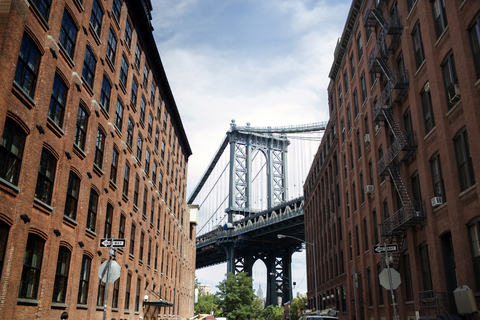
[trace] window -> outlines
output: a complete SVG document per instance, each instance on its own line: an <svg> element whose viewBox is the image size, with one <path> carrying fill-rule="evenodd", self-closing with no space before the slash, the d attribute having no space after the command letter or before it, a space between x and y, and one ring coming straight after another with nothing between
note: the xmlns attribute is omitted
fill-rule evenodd
<svg viewBox="0 0 480 320"><path fill-rule="evenodd" d="M389 219L389 213L388 202L388 198L385 198L383 202L384 219L385 221L388 217Z"/></svg>
<svg viewBox="0 0 480 320"><path fill-rule="evenodd" d="M51 0L29 0L30 3L33 4L36 10L45 21L48 21L51 5Z"/></svg>
<svg viewBox="0 0 480 320"><path fill-rule="evenodd" d="M376 244L379 244L378 224L376 209L374 209L372 215L373 224L374 230L374 240Z"/></svg>
<svg viewBox="0 0 480 320"><path fill-rule="evenodd" d="M68 277L70 261L71 252L64 246L60 246L57 262L53 293L52 302L60 303L64 303L67 289Z"/></svg>
<svg viewBox="0 0 480 320"><path fill-rule="evenodd" d="M152 113L149 113L148 128L148 134L150 137L150 138L152 137L153 127L153 118Z"/></svg>
<svg viewBox="0 0 480 320"><path fill-rule="evenodd" d="M159 171L159 179L158 190L161 195L162 193L163 184L162 179L163 181L163 175L161 171Z"/></svg>
<svg viewBox="0 0 480 320"><path fill-rule="evenodd" d="M352 192L353 198L354 212L358 211L357 210L357 206L356 191L356 186L355 181L352 185Z"/></svg>
<svg viewBox="0 0 480 320"><path fill-rule="evenodd" d="M348 84L348 74L347 69L345 69L344 76L345 92L347 93L349 89Z"/></svg>
<svg viewBox="0 0 480 320"><path fill-rule="evenodd" d="M111 238L112 236L111 230L112 230L113 209L113 206L109 203L108 202L107 207L105 220L104 233L104 238Z"/></svg>
<svg viewBox="0 0 480 320"><path fill-rule="evenodd" d="M353 151L353 147L351 142L349 145L350 156L351 168L352 171L354 168L354 164Z"/></svg>
<svg viewBox="0 0 480 320"><path fill-rule="evenodd" d="M362 96L362 103L364 103L366 101L367 97L366 80L365 79L365 73L363 70L361 77Z"/></svg>
<svg viewBox="0 0 480 320"><path fill-rule="evenodd" d="M361 153L361 144L360 129L358 129L357 132L356 137L357 135L357 145L358 155L358 159L359 161L362 156Z"/></svg>
<svg viewBox="0 0 480 320"><path fill-rule="evenodd" d="M36 198L49 205L51 204L53 189L54 182L55 178L56 164L57 161L53 155L47 150L43 149L41 157L40 162L36 187L35 196Z"/></svg>
<svg viewBox="0 0 480 320"><path fill-rule="evenodd" d="M130 167L128 163L126 163L125 166L124 174L123 189L123 195L127 197L128 196L129 180Z"/></svg>
<svg viewBox="0 0 480 320"><path fill-rule="evenodd" d="M87 46L86 48L83 67L82 72L82 77L86 83L90 88L91 89L93 88L95 71L96 65L96 61L93 53L91 49Z"/></svg>
<svg viewBox="0 0 480 320"><path fill-rule="evenodd" d="M148 148L146 149L145 166L145 171L147 176L149 175L150 165L150 152Z"/></svg>
<svg viewBox="0 0 480 320"><path fill-rule="evenodd" d="M420 25L418 21L413 30L412 37L413 41L415 58L416 66L417 69L421 66L425 58L422 39L421 34Z"/></svg>
<svg viewBox="0 0 480 320"><path fill-rule="evenodd" d="M123 239L125 236L125 225L126 219L125 215L121 214L120 217L119 227L118 238Z"/></svg>
<svg viewBox="0 0 480 320"><path fill-rule="evenodd" d="M341 120L342 136L342 142L345 141L345 125L344 118L343 116Z"/></svg>
<svg viewBox="0 0 480 320"><path fill-rule="evenodd" d="M127 145L130 149L132 148L133 138L133 134L134 126L133 121L130 117L129 119L127 129L126 143Z"/></svg>
<svg viewBox="0 0 480 320"><path fill-rule="evenodd" d="M167 126L167 113L165 110L163 120L163 128L166 132Z"/></svg>
<svg viewBox="0 0 480 320"><path fill-rule="evenodd" d="M144 69L143 80L143 84L146 90L147 90L148 84L148 77L149 71L146 63L145 62Z"/></svg>
<svg viewBox="0 0 480 320"><path fill-rule="evenodd" d="M366 202L365 201L365 194L364 185L363 172L361 172L360 175L360 183L361 199L362 203Z"/></svg>
<svg viewBox="0 0 480 320"><path fill-rule="evenodd" d="M410 267L409 254L408 250L405 250L402 255L403 269L404 278L406 291L406 301L413 301L414 299L411 271Z"/></svg>
<svg viewBox="0 0 480 320"><path fill-rule="evenodd" d="M101 307L104 305L105 291L105 284L103 281L99 280L98 290L97 299L97 307Z"/></svg>
<svg viewBox="0 0 480 320"><path fill-rule="evenodd" d="M152 241L150 237L149 240L148 244L147 259L147 266L150 266L151 258L151 253Z"/></svg>
<svg viewBox="0 0 480 320"><path fill-rule="evenodd" d="M134 224L132 222L131 230L130 241L129 254L134 255L135 241L135 236L136 228Z"/></svg>
<svg viewBox="0 0 480 320"><path fill-rule="evenodd" d="M405 111L403 118L404 118L404 124L405 130L407 134L407 139L409 134L410 136L413 131L413 127L412 122L411 112L409 108Z"/></svg>
<svg viewBox="0 0 480 320"><path fill-rule="evenodd" d="M77 29L75 24L72 18L69 13L65 9L63 16L60 32L59 39L59 43L64 50L71 59L73 59L75 50L75 46L77 33Z"/></svg>
<svg viewBox="0 0 480 320"><path fill-rule="evenodd" d="M141 134L139 133L138 132L137 143L137 149L136 154L137 160L141 162L142 156L142 152L143 138Z"/></svg>
<svg viewBox="0 0 480 320"><path fill-rule="evenodd" d="M83 255L81 267L80 279L78 293L77 303L80 304L86 305L88 300L89 279L90 279L91 258L85 255Z"/></svg>
<svg viewBox="0 0 480 320"><path fill-rule="evenodd" d="M109 33L109 35L107 44L106 55L107 57L113 65L115 64L116 50L117 40L112 30L110 28Z"/></svg>
<svg viewBox="0 0 480 320"><path fill-rule="evenodd" d="M103 14L102 9L98 0L94 0L93 3L92 7L92 11L90 21L91 26L98 37L100 36L102 21Z"/></svg>
<svg viewBox="0 0 480 320"><path fill-rule="evenodd" d="M158 244L156 244L155 249L155 253L154 266L154 270L157 270L158 254Z"/></svg>
<svg viewBox="0 0 480 320"><path fill-rule="evenodd" d="M136 292L135 299L135 312L138 312L139 310L140 301L140 297L141 279L139 278L137 278Z"/></svg>
<svg viewBox="0 0 480 320"><path fill-rule="evenodd" d="M140 116L140 120L143 124L145 121L145 115L146 103L144 98L143 95L141 99Z"/></svg>
<svg viewBox="0 0 480 320"><path fill-rule="evenodd" d="M363 225L364 241L364 245L365 251L369 250L368 235L368 227L366 218L364 218L363 221Z"/></svg>
<svg viewBox="0 0 480 320"><path fill-rule="evenodd" d="M430 268L428 250L428 246L425 242L420 245L419 249L420 253L420 260L422 276L423 284L423 291L426 291L434 289L433 288L431 276L431 272Z"/></svg>
<svg viewBox="0 0 480 320"><path fill-rule="evenodd" d="M115 0L113 1L112 10L113 15L118 23L120 20L121 8L121 4L120 0Z"/></svg>
<svg viewBox="0 0 480 320"><path fill-rule="evenodd" d="M137 43L134 60L135 66L138 70L140 67L141 52L139 47Z"/></svg>
<svg viewBox="0 0 480 320"><path fill-rule="evenodd" d="M352 241L352 236L350 231L349 234L349 256L350 260L349 258L350 261L353 260Z"/></svg>
<svg viewBox="0 0 480 320"><path fill-rule="evenodd" d="M134 205L138 207L138 203L139 189L139 183L140 183L138 175L137 174L135 178L134 195Z"/></svg>
<svg viewBox="0 0 480 320"><path fill-rule="evenodd" d="M474 24L470 27L469 31L470 41L472 49L472 53L476 72L476 79L480 79L480 15L478 15L474 20Z"/></svg>
<svg viewBox="0 0 480 320"><path fill-rule="evenodd" d="M5 223L0 221L0 276L1 278L4 263L7 244L9 232L10 227ZM157 249L158 251L158 247L157 245Z"/></svg>
<svg viewBox="0 0 480 320"><path fill-rule="evenodd" d="M122 86L125 87L126 87L127 83L128 72L129 66L127 60L127 58L123 55L122 54L122 59L120 73L120 78L119 76L120 84L124 85ZM132 93L133 96L133 91ZM131 89L133 90L133 88Z"/></svg>
<svg viewBox="0 0 480 320"><path fill-rule="evenodd" d="M80 104L78 110L75 135L74 141L75 145L83 151L84 149L85 151L85 145L87 129L88 124L89 116L84 107Z"/></svg>
<svg viewBox="0 0 480 320"><path fill-rule="evenodd" d="M147 208L147 204L148 192L147 186L145 186L144 190L143 205L142 214L144 219L146 219ZM141 245L143 245L142 243Z"/></svg>
<svg viewBox="0 0 480 320"><path fill-rule="evenodd" d="M362 42L361 33L359 33L357 39L358 58L359 62L362 59L363 55L363 51Z"/></svg>
<svg viewBox="0 0 480 320"><path fill-rule="evenodd" d="M96 143L94 160L94 164L100 169L102 169L103 165L103 159L105 144L105 140L106 136L104 132L99 128L98 127Z"/></svg>
<svg viewBox="0 0 480 320"><path fill-rule="evenodd" d="M114 146L112 152L112 157L110 175L110 181L115 184L116 184L117 178L118 163L119 153L118 151Z"/></svg>
<svg viewBox="0 0 480 320"><path fill-rule="evenodd" d="M480 216L477 216L472 222L468 224L468 230L471 252L472 256L473 268L475 274L476 284L476 292L480 292Z"/></svg>
<svg viewBox="0 0 480 320"><path fill-rule="evenodd" d="M354 106L355 118L357 117L359 113L358 96L357 92L357 88L355 88L353 96L354 98Z"/></svg>
<svg viewBox="0 0 480 320"><path fill-rule="evenodd" d="M155 135L155 148L157 151L158 154L159 140L159 128L157 125Z"/></svg>
<svg viewBox="0 0 480 320"><path fill-rule="evenodd" d="M430 91L428 91L422 90L421 94L421 98L423 111L425 128L426 134L427 134L435 127L435 123L433 110L432 106L431 99Z"/></svg>
<svg viewBox="0 0 480 320"><path fill-rule="evenodd" d="M115 127L121 132L122 131L123 119L123 114L124 108L122 103L120 99L117 99L116 111L114 123L115 123Z"/></svg>
<svg viewBox="0 0 480 320"><path fill-rule="evenodd" d="M454 57L451 51L444 60L441 66L442 67L442 71L444 82L446 96L448 108L449 110L454 106L456 102L455 97L457 95L458 85L458 80L455 67ZM454 87L457 86L457 88Z"/></svg>
<svg viewBox="0 0 480 320"><path fill-rule="evenodd" d="M40 280L40 276L43 257L44 246L45 240L34 234L29 234L28 237L24 259L23 264L23 268L20 281L19 298L36 299Z"/></svg>
<svg viewBox="0 0 480 320"><path fill-rule="evenodd" d="M91 188L90 194L89 201L87 218L86 229L95 232L96 228L96 220L98 205L98 194L92 189Z"/></svg>
<svg viewBox="0 0 480 320"><path fill-rule="evenodd" d="M350 105L349 103L347 106L346 113L347 111L347 118L348 130L350 130L352 126L351 112Z"/></svg>
<svg viewBox="0 0 480 320"><path fill-rule="evenodd" d="M67 192L65 206L64 215L74 220L76 219L77 206L78 202L79 193L80 185L80 180L76 174L70 171L68 183L67 188Z"/></svg>
<svg viewBox="0 0 480 320"><path fill-rule="evenodd" d="M341 85L339 85L339 90L338 88L339 92L339 102L340 108L343 104L343 100L342 91Z"/></svg>
<svg viewBox="0 0 480 320"><path fill-rule="evenodd" d="M112 309L114 309L118 308L118 304L119 286L120 278L114 282L113 288L112 305Z"/></svg>
<svg viewBox="0 0 480 320"><path fill-rule="evenodd" d="M355 74L355 65L354 56L352 52L352 55L350 57L350 65L352 77L352 79Z"/></svg>
<svg viewBox="0 0 480 320"><path fill-rule="evenodd" d="M130 23L128 19L126 20L125 33L125 37L124 35L125 42L129 48L131 47L132 37L132 28Z"/></svg>
<svg viewBox="0 0 480 320"><path fill-rule="evenodd" d="M153 81L153 77L152 76L152 81L151 88L150 99L153 107L154 104L155 96L156 89L155 85Z"/></svg>
<svg viewBox="0 0 480 320"><path fill-rule="evenodd" d="M437 39L439 38L447 26L448 25L446 13L445 8L445 4L444 0L434 0L432 3L432 8L433 10L435 30Z"/></svg>
<svg viewBox="0 0 480 320"><path fill-rule="evenodd" d="M412 192L414 201L415 211L422 211L422 198L421 194L420 181L418 171L415 171L411 177L412 187Z"/></svg>
<svg viewBox="0 0 480 320"><path fill-rule="evenodd" d="M399 82L407 82L405 70L404 64L403 53L400 53L398 57L396 62L397 64L397 68L398 72Z"/></svg>
<svg viewBox="0 0 480 320"><path fill-rule="evenodd" d="M446 202L444 185L441 167L440 156L438 152L438 150L431 158L430 160L430 164L432 177L433 189L435 198L436 197L441 197L444 203L445 202Z"/></svg>
<svg viewBox="0 0 480 320"><path fill-rule="evenodd" d="M109 111L110 98L111 90L111 85L108 80L106 76L104 74L103 79L101 93L100 100L100 104L104 110L108 113Z"/></svg>
<svg viewBox="0 0 480 320"><path fill-rule="evenodd" d="M132 80L131 103L135 109L137 101L137 96L138 86L137 82L134 77Z"/></svg>
<svg viewBox="0 0 480 320"><path fill-rule="evenodd" d="M460 180L461 192L467 189L475 184L475 178L470 150L466 128L464 127L458 131L453 140L454 144L458 171L458 176Z"/></svg>
<svg viewBox="0 0 480 320"><path fill-rule="evenodd" d="M24 130L14 121L7 117L5 123L4 129L0 145L0 177L17 186L21 167L26 136Z"/></svg>
<svg viewBox="0 0 480 320"><path fill-rule="evenodd" d="M24 34L22 41L16 68L14 80L14 83L18 85L26 94L32 98L34 95L39 66L41 57L40 58L40 53L29 36Z"/></svg>
<svg viewBox="0 0 480 320"><path fill-rule="evenodd" d="M130 295L131 285L131 279L132 277L130 273L127 273L126 289L125 300L125 304L124 308L125 310L129 310Z"/></svg>

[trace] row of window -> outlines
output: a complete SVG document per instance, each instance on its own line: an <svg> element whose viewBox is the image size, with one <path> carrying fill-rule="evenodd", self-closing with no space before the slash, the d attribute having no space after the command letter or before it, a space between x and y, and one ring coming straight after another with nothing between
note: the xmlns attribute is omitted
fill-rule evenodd
<svg viewBox="0 0 480 320"><path fill-rule="evenodd" d="M36 234L30 233L27 241L23 263L23 268L20 283L18 297L22 299L37 299L43 260L45 243L44 239ZM73 277L70 275L71 251L68 247L61 245L59 248L53 288L52 303L65 303L66 299L66 294L69 287L69 280ZM83 253L78 282L77 304L82 305L87 305L89 293L92 294L91 277L91 270L93 255L87 253ZM112 308L116 309L118 308L120 281L126 281L125 290L124 309L129 310L131 306L132 276L132 272L127 272L125 277L119 278L113 285ZM0 222L0 276L1 276L9 232L9 227L4 223ZM134 310L139 312L141 291L142 278L138 276L135 294ZM105 283L99 280L97 299L97 306L103 306L105 297ZM181 280L180 263L174 264L173 257L171 263L175 272L175 279L178 275L180 282ZM156 268L158 257L158 244L156 244L155 250L154 267ZM148 250L149 259L150 257L152 248L152 243L150 238ZM166 286L163 294L160 286L160 296L166 296L168 292ZM149 290L149 282L145 281L144 288ZM156 287L153 283L151 291L155 291ZM161 262L163 270L163 262L164 258L162 253ZM168 263L167 268L168 273Z"/></svg>

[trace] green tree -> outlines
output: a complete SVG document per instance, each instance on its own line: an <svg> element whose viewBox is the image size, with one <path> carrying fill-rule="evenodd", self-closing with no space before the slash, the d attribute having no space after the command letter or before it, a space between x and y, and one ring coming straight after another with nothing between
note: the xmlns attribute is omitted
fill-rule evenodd
<svg viewBox="0 0 480 320"><path fill-rule="evenodd" d="M212 309L213 311L215 316L217 317L221 316L222 312L218 305L217 300L214 295L208 294L199 293L198 298L198 302L194 305L195 314L211 314Z"/></svg>
<svg viewBox="0 0 480 320"><path fill-rule="evenodd" d="M258 320L262 319L261 314L263 308L260 300L256 299L252 285L252 278L247 276L245 272L241 272L236 274L230 273L227 274L225 279L217 285L218 291L216 295L219 307L223 310L223 316L229 319L242 320Z"/></svg>
<svg viewBox="0 0 480 320"><path fill-rule="evenodd" d="M294 299L291 304L291 320L296 320L305 312L307 304L307 296L299 298L298 297L294 298Z"/></svg>
<svg viewBox="0 0 480 320"><path fill-rule="evenodd" d="M284 312L284 307L279 307L275 305L269 305L262 311L261 315L263 319L268 320L281 320Z"/></svg>

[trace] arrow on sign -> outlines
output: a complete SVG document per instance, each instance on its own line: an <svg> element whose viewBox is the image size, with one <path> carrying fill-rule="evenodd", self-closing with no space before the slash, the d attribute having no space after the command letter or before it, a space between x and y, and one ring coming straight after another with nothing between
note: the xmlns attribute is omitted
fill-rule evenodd
<svg viewBox="0 0 480 320"><path fill-rule="evenodd" d="M113 242L113 247L116 248L124 248L126 244L126 240L124 239L114 239ZM100 247L110 247L111 245L111 239L106 238L102 238L101 240L100 238Z"/></svg>
<svg viewBox="0 0 480 320"><path fill-rule="evenodd" d="M394 252L398 252L398 245L396 244L390 244L388 245L374 245L373 248L374 253L379 254L387 252L390 253Z"/></svg>

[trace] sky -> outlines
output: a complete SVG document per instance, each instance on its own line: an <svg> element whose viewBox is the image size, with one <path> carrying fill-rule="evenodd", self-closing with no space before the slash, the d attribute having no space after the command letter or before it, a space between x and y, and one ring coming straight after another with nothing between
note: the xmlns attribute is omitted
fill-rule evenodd
<svg viewBox="0 0 480 320"><path fill-rule="evenodd" d="M156 43L193 153L188 162L187 196L198 182L224 137L233 118L238 125L269 126L297 125L328 121L328 109L327 88L329 81L328 74L332 65L335 46L341 34L351 4L350 0L153 0L152 22ZM210 286L213 293L226 272L226 263L196 271L196 276L202 284ZM306 292L305 253L294 253L292 265L292 280L297 283L293 292ZM253 270L254 290L261 286L265 295L266 289L266 269L261 263L256 263Z"/></svg>

